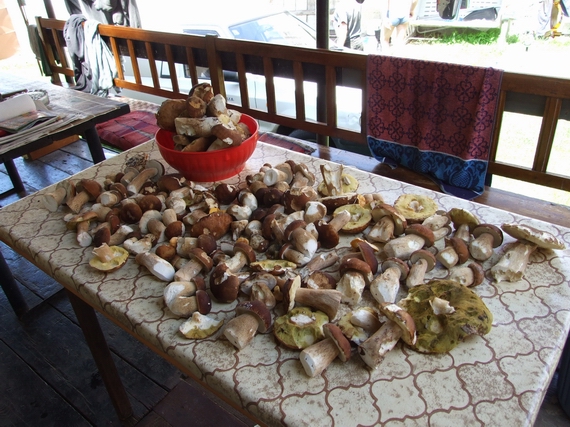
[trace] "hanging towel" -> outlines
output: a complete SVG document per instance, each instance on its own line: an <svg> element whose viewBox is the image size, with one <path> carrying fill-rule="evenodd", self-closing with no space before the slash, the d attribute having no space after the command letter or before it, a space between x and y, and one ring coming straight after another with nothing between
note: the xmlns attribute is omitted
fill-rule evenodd
<svg viewBox="0 0 570 427"><path fill-rule="evenodd" d="M64 27L64 36L73 65L76 84L74 89L105 97L114 85L114 78L118 75L113 55L109 48L101 38L98 32L98 21L87 19L82 15L75 14L70 16ZM120 92L119 88L115 88L116 92Z"/></svg>
<svg viewBox="0 0 570 427"><path fill-rule="evenodd" d="M92 20L87 20L84 26L85 48L85 54L88 59L88 63L91 69L92 84L90 93L104 97L108 96L109 90L114 87L114 80L118 75L113 55L108 47L101 38L98 31L99 22Z"/></svg>
<svg viewBox="0 0 570 427"><path fill-rule="evenodd" d="M76 83L74 89L86 92L90 92L91 88L91 81L90 68L84 52L84 36L83 23L87 19L82 15L78 14L74 14L65 22L63 33L70 57L73 65L75 82Z"/></svg>
<svg viewBox="0 0 570 427"><path fill-rule="evenodd" d="M444 192L471 200L483 192L503 71L495 69L377 55L368 55L367 72L368 99L367 104L368 122L367 126L368 144L374 157L395 167L401 165L430 177L439 184Z"/></svg>

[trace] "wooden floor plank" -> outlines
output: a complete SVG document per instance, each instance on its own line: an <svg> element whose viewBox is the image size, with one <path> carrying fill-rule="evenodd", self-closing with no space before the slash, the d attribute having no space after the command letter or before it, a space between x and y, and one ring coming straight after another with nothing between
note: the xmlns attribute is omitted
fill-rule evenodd
<svg viewBox="0 0 570 427"><path fill-rule="evenodd" d="M51 426L87 426L91 425L81 414L73 409L64 398L57 393L55 389L41 379L36 372L0 339L0 393L0 417L2 426Z"/></svg>

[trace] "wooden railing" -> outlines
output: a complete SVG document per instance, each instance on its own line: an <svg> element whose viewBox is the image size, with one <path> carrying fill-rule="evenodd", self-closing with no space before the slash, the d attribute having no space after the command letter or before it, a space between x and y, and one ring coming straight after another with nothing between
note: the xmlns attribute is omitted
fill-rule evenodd
<svg viewBox="0 0 570 427"><path fill-rule="evenodd" d="M326 141L327 136L366 145L366 55L226 39L158 32L99 24L99 33L112 49L119 72L115 84L119 87L166 98L185 98L188 92L180 89L179 64L185 65L192 84L198 83L197 67L208 68L214 90L225 95L227 82L223 71L236 73L242 102L237 105L228 100L229 106L261 120L277 124L285 128L303 130L319 135L319 142ZM488 171L490 185L493 174L562 190L570 191L570 177L548 172L548 165L559 120L570 120L570 80L504 72L499 103L499 112L496 123ZM528 166L520 166L497 160L497 150L503 138L510 131L502 126L505 111L542 117L542 124L536 145L534 163ZM62 84L61 73L67 82L74 74L65 56L65 45L62 33L65 21L37 18L37 24L54 74L53 83ZM337 115L337 88L342 86L361 89L360 130L353 130L339 127ZM280 112L277 107L276 78L293 79L295 106L293 114ZM265 77L266 109L256 108L249 103L248 83L252 74ZM315 82L318 90L316 119L307 119L304 82ZM169 87L162 86L156 61L163 61L169 66ZM141 75L140 66L141 60L150 67L150 82ZM124 61L128 64L134 77L129 79L123 74Z"/></svg>

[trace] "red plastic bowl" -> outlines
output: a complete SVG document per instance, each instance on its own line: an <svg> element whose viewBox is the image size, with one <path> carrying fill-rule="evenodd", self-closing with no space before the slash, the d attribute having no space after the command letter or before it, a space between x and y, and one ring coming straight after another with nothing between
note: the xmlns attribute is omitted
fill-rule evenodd
<svg viewBox="0 0 570 427"><path fill-rule="evenodd" d="M240 120L250 128L251 136L243 142L240 146L208 152L182 152L174 149L173 132L160 129L156 133L155 138L160 152L164 160L172 167L182 174L187 179L199 182L211 182L226 179L236 175L244 169L246 161L252 156L257 144L259 127L258 122L250 116L243 114Z"/></svg>

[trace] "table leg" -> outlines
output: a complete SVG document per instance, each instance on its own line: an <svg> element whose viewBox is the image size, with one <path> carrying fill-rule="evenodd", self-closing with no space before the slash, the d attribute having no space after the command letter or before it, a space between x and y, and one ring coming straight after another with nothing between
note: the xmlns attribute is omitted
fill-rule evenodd
<svg viewBox="0 0 570 427"><path fill-rule="evenodd" d="M121 380L102 331L94 309L80 298L68 290L67 294L80 325L95 362L117 413L120 419L124 420L132 416L133 412L132 407L127 394Z"/></svg>
<svg viewBox="0 0 570 427"><path fill-rule="evenodd" d="M105 156L101 142L95 127L91 127L93 128L86 129L83 134L86 140L94 163L99 163L105 160Z"/></svg>
<svg viewBox="0 0 570 427"><path fill-rule="evenodd" d="M0 250L0 284L7 298L15 313L19 318L29 311L29 308L24 298L19 289L18 284L14 278L7 263L3 255Z"/></svg>
<svg viewBox="0 0 570 427"><path fill-rule="evenodd" d="M25 189L13 160L14 159L4 159L4 163L7 172L10 178L14 188L14 191L18 193L24 191Z"/></svg>

